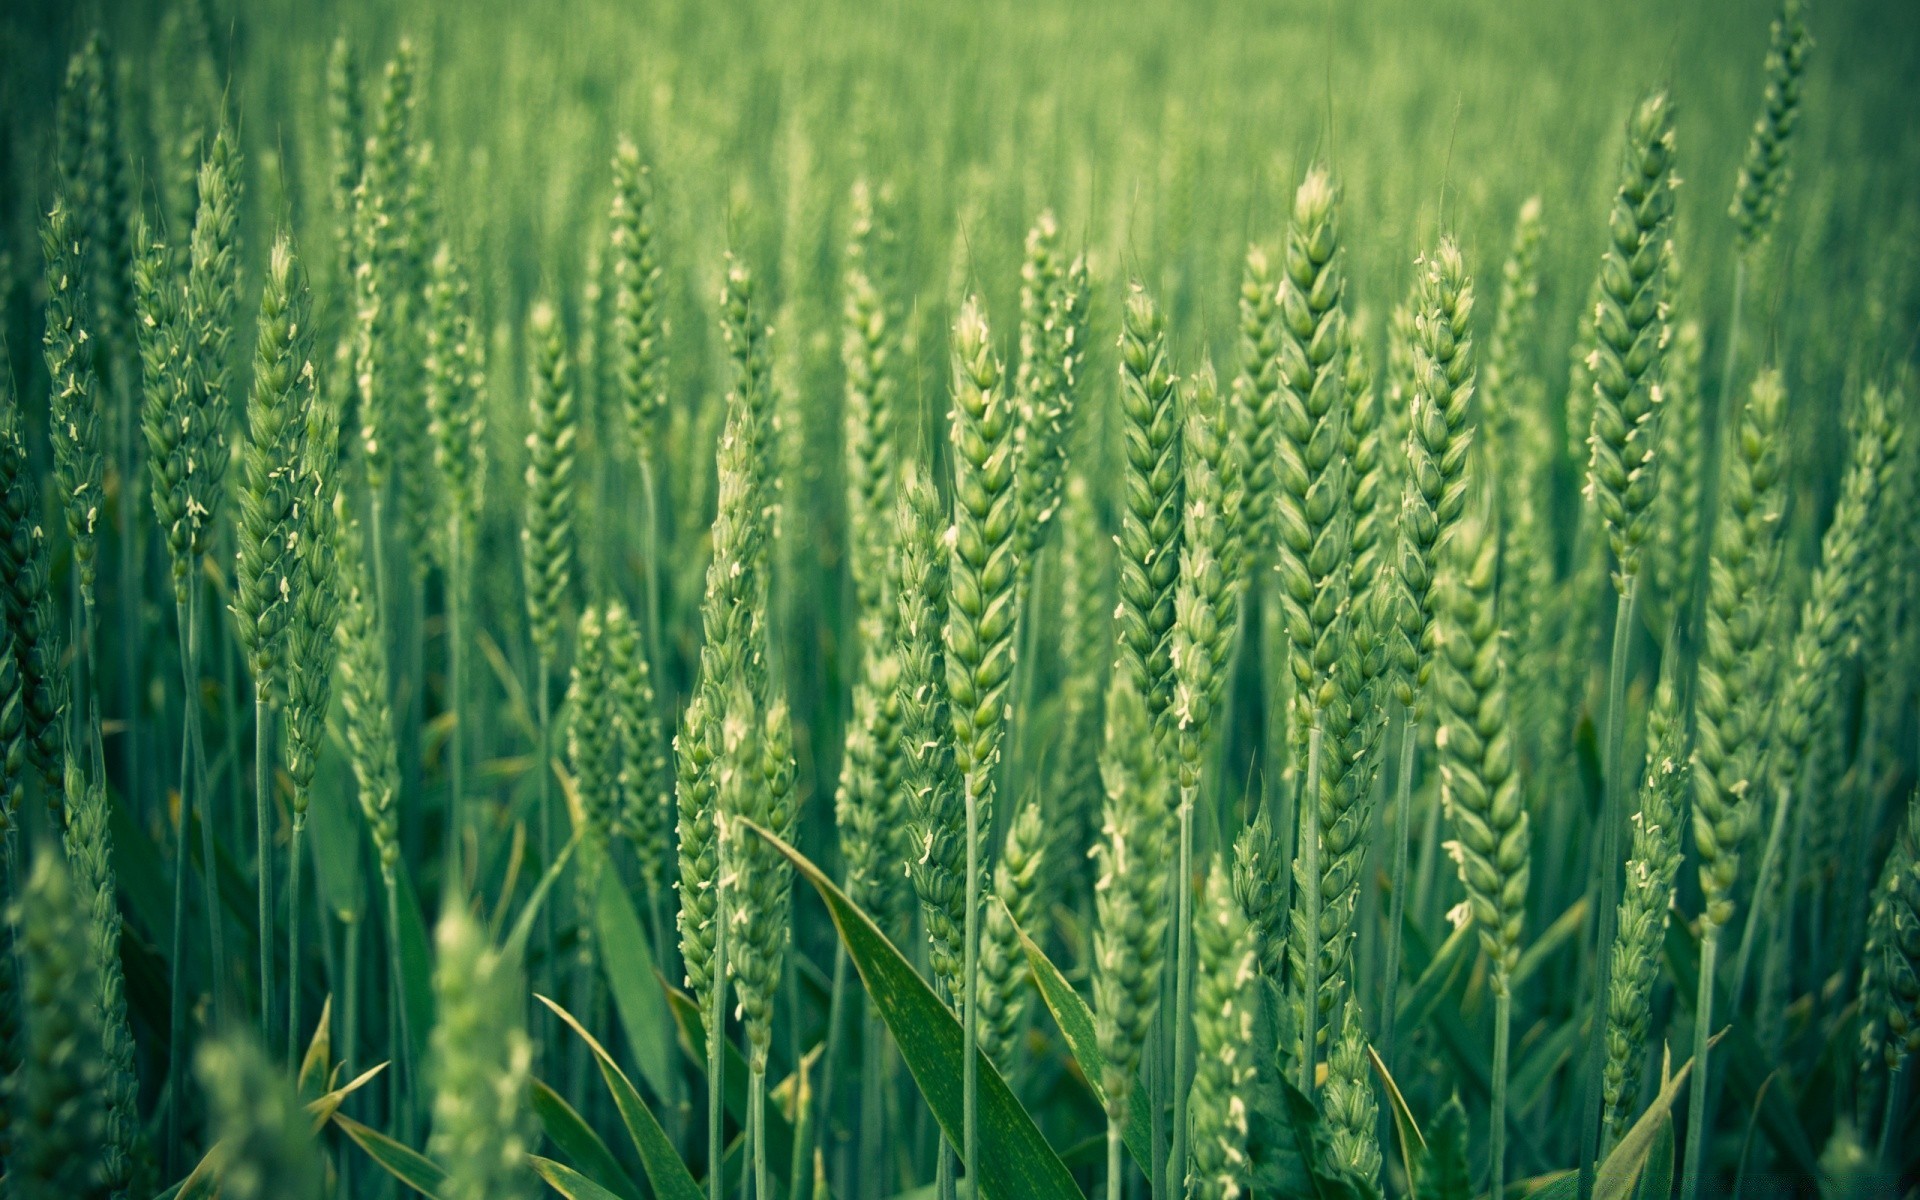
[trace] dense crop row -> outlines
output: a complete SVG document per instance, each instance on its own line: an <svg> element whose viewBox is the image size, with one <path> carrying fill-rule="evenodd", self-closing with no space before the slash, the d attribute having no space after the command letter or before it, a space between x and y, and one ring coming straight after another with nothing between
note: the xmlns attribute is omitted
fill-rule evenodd
<svg viewBox="0 0 1920 1200"><path fill-rule="evenodd" d="M0 19L10 125L0 148L0 779L6 866L0 973L0 1159L9 1196L82 1197L746 1197L1378 1196L1900 1194L1920 1170L1920 790L1920 394L1909 381L1920 302L1913 16L1864 8L1673 14L1362 4L1294 14L1239 4L1099 15L1066 3L868 6L821 4L312 12L293 4Z"/></svg>

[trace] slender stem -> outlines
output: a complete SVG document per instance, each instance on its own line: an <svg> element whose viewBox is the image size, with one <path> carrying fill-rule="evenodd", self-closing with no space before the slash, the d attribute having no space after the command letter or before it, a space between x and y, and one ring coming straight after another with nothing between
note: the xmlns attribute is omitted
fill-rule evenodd
<svg viewBox="0 0 1920 1200"><path fill-rule="evenodd" d="M723 826L721 834L721 870L716 873L713 968L707 1016L708 1134L708 1200L722 1200L724 1185L724 1047L725 1025L727 893L725 873L726 846Z"/></svg>
<svg viewBox="0 0 1920 1200"><path fill-rule="evenodd" d="M184 971L185 935L190 850L192 742L188 720L183 710L181 733L179 804L176 830L173 899L173 921L169 966L169 988L170 1016L167 1073L168 1088L164 1167L169 1179L178 1174L181 1055L185 1037ZM188 609L187 601L183 596L176 601L184 708L194 705Z"/></svg>
<svg viewBox="0 0 1920 1200"><path fill-rule="evenodd" d="M389 1052L397 1067L396 1116L403 1140L410 1142L412 1133L412 1107L410 1101L415 1074L412 1050L413 1041L403 965L404 959L400 930L401 905L397 876L389 871L384 880L388 906L388 927L389 967L392 983L397 1045Z"/></svg>
<svg viewBox="0 0 1920 1200"><path fill-rule="evenodd" d="M1905 1072L1896 1070L1890 1074L1885 1087L1885 1100L1876 1147L1876 1157L1879 1162L1886 1164L1892 1134L1894 1129Z"/></svg>
<svg viewBox="0 0 1920 1200"><path fill-rule="evenodd" d="M825 1031L825 1046L822 1053L822 1080L817 1101L823 1116L821 1126L830 1132L833 1095L838 1075L837 1061L843 1041L843 1030L847 988L848 958L843 944L836 942L836 948ZM841 1193L845 1194L845 1181L841 1180ZM863 1072L863 1098L865 1077ZM866 1058L863 1054L863 1071Z"/></svg>
<svg viewBox="0 0 1920 1200"><path fill-rule="evenodd" d="M449 783L447 887L464 890L461 866L467 828L464 801L464 738L463 611L465 602L462 519L456 511L449 519L445 605L448 624L448 678L447 709L451 718L447 748Z"/></svg>
<svg viewBox="0 0 1920 1200"><path fill-rule="evenodd" d="M1402 932L1405 919L1411 832L1411 795L1418 727L1415 711L1407 706L1403 711L1394 815L1395 847L1391 879L1392 889L1387 937L1386 985L1384 990L1381 1032L1382 1059L1390 1069L1393 1065L1397 1026L1398 991L1402 967Z"/></svg>
<svg viewBox="0 0 1920 1200"><path fill-rule="evenodd" d="M1299 802L1301 839L1299 853L1302 861L1305 932L1302 1041L1300 1090L1311 1097L1315 1086L1321 981L1321 900L1320 835L1317 817L1322 768L1323 731L1317 713L1311 729L1306 780Z"/></svg>
<svg viewBox="0 0 1920 1200"><path fill-rule="evenodd" d="M363 913L356 912L344 919L343 975L342 986L343 997L340 1056L343 1078L355 1079L359 1028L359 970L361 949L360 942ZM340 1195L347 1197L355 1196L355 1154L343 1153L338 1160L341 1182Z"/></svg>
<svg viewBox="0 0 1920 1200"><path fill-rule="evenodd" d="M1503 971L1495 981L1495 1035L1493 1055L1489 1126L1490 1182L1489 1194L1492 1200L1501 1200L1504 1194L1507 1103L1511 1026L1511 1005L1510 982Z"/></svg>
<svg viewBox="0 0 1920 1200"><path fill-rule="evenodd" d="M207 923L210 964L209 990L214 1028L225 1027L224 986L227 976L223 921L218 891L218 872L214 818L215 797L208 784L205 741L199 693L200 671L200 631L198 615L202 579L192 578L187 595L186 653L188 662L187 673L186 719L193 766L193 794L198 798L202 851L203 906ZM188 807L183 796L182 821L187 819Z"/></svg>
<svg viewBox="0 0 1920 1200"><path fill-rule="evenodd" d="M1770 906L1768 902L1784 838L1787 811L1791 806L1789 785L1783 783L1778 789L1775 808L1755 885L1753 900L1749 907L1735 961L1735 969L1729 993L1730 1012L1739 1013L1752 952L1759 928Z"/></svg>
<svg viewBox="0 0 1920 1200"><path fill-rule="evenodd" d="M1698 988L1696 1004L1688 1121L1681 1194L1682 1200L1694 1200L1697 1193L1705 1143L1709 1136L1708 1119L1707 1057L1714 997L1714 984L1719 928L1703 916Z"/></svg>
<svg viewBox="0 0 1920 1200"><path fill-rule="evenodd" d="M977 1009L981 852L979 793L988 784L984 769L976 767L965 781L966 858L963 1003L961 1016L963 1028L963 1134L962 1158L971 1185L980 1166L977 1156L977 1111L978 1089L977 1049Z"/></svg>
<svg viewBox="0 0 1920 1200"><path fill-rule="evenodd" d="M296 803L290 838L288 884L288 960L287 977L288 1041L286 1049L286 1060L289 1074L295 1073L298 1065L300 1026L299 970L301 942L301 909L302 843L305 823L304 802Z"/></svg>
<svg viewBox="0 0 1920 1200"><path fill-rule="evenodd" d="M544 652L537 655L536 678L536 701L539 743L535 758L538 787L539 850L543 867L552 864L556 851L556 824L551 789L551 731L550 666ZM541 915L546 947L542 973L548 981L548 988L555 988L558 977L556 962L557 946L557 920L555 906L547 905Z"/></svg>
<svg viewBox="0 0 1920 1200"><path fill-rule="evenodd" d="M884 1166L887 1160L885 1110L885 1069L888 1043L884 1023L879 1017L869 1014L866 1018L866 1037L863 1046L859 1139L860 1163L872 1165L873 1174L872 1185L865 1187L864 1194L875 1198L891 1193L885 1185Z"/></svg>
<svg viewBox="0 0 1920 1200"><path fill-rule="evenodd" d="M755 1200L773 1200L769 1167L764 1134L766 1078L764 1067L757 1067L750 1073L749 1100L749 1115L752 1149L752 1159L755 1182Z"/></svg>
<svg viewBox="0 0 1920 1200"><path fill-rule="evenodd" d="M955 1155L951 1142L942 1137L940 1141L936 1172L935 1190L937 1200L956 1200L957 1191L955 1179Z"/></svg>
<svg viewBox="0 0 1920 1200"><path fill-rule="evenodd" d="M1736 256L1734 282L1728 327L1726 351L1721 379L1722 412L1723 420L1721 427L1724 435L1730 428L1723 418L1732 411L1733 400L1737 393L1735 378L1747 268L1745 255Z"/></svg>
<svg viewBox="0 0 1920 1200"><path fill-rule="evenodd" d="M1108 1119L1107 1138L1107 1175L1106 1194L1107 1200L1122 1200L1124 1180L1122 1158L1122 1127L1120 1121L1110 1115Z"/></svg>
<svg viewBox="0 0 1920 1200"><path fill-rule="evenodd" d="M261 1031L263 1043L270 1046L273 1013L272 932L271 905L272 881L270 804L272 714L262 680L255 704L255 744L256 888L257 896Z"/></svg>
<svg viewBox="0 0 1920 1200"><path fill-rule="evenodd" d="M1606 1008L1610 985L1611 949L1615 934L1619 886L1619 836L1627 784L1624 748L1625 696L1633 612L1639 579L1629 576L1618 595L1610 665L1605 724L1604 791L1598 820L1600 836L1597 864L1600 891L1596 916L1594 1007L1588 1049L1582 1113L1579 1200L1588 1200L1592 1192L1599 1143L1605 1057Z"/></svg>
<svg viewBox="0 0 1920 1200"><path fill-rule="evenodd" d="M1193 969L1192 902L1193 813L1198 787L1182 788L1180 807L1179 851L1177 860L1175 921L1176 925L1176 1002L1174 1020L1174 1053L1171 1083L1173 1096L1173 1124L1171 1150L1166 1173L1166 1194L1170 1197L1182 1195L1185 1190L1188 1131L1188 1082L1192 1043Z"/></svg>

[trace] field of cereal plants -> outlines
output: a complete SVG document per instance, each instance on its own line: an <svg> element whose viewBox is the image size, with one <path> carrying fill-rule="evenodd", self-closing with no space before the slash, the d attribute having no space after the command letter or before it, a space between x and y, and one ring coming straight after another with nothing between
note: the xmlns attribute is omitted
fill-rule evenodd
<svg viewBox="0 0 1920 1200"><path fill-rule="evenodd" d="M1124 9L1068 0L401 2L19 0L0 13L0 912L0 1193L25 1199L749 1200L1913 1196L1920 1185L1920 408L1920 9L1892 0L1555 3L1210 0Z"/></svg>

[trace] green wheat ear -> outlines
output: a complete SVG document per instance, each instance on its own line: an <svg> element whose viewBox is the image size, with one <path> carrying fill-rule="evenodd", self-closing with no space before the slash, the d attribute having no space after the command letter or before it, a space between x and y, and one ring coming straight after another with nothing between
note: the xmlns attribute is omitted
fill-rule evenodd
<svg viewBox="0 0 1920 1200"><path fill-rule="evenodd" d="M43 844L33 856L34 864L20 900L8 917L18 930L16 945L21 970L23 1047L21 1067L5 1084L6 1099L13 1116L14 1153L7 1163L9 1185L22 1200L61 1200L105 1194L108 1065L103 1058L97 961L90 948L87 913L59 849Z"/></svg>
<svg viewBox="0 0 1920 1200"><path fill-rule="evenodd" d="M948 517L935 486L921 472L903 472L896 514L896 592L900 606L895 629L895 652L900 665L895 691L900 707L900 739L905 751L901 785L909 844L905 871L919 900L929 944L929 963L937 986L951 1005L958 998L962 971L962 930L964 923L965 821L953 756L953 727L948 708L943 632L948 620L949 556L943 539Z"/></svg>
<svg viewBox="0 0 1920 1200"><path fill-rule="evenodd" d="M459 903L448 908L437 929L434 980L437 1023L431 1038L432 1130L426 1153L448 1169L438 1194L448 1200L485 1200L526 1194L533 1185L528 1157L538 1144L532 1111L523 1099L532 1080L533 1046L525 1026L526 982L517 950L492 947L483 928Z"/></svg>
<svg viewBox="0 0 1920 1200"><path fill-rule="evenodd" d="M639 461L656 461L668 404L665 332L664 273L660 260L659 215L652 173L632 141L622 136L613 156L613 197L609 221L613 283L613 331L612 366L630 445Z"/></svg>
<svg viewBox="0 0 1920 1200"><path fill-rule="evenodd" d="M1119 531L1117 632L1121 666L1151 718L1155 736L1168 725L1173 687L1171 632L1174 624L1184 506L1181 397L1167 357L1165 320L1151 296L1134 284L1124 307L1120 354L1122 437L1126 464Z"/></svg>
<svg viewBox="0 0 1920 1200"><path fill-rule="evenodd" d="M552 305L542 301L534 306L528 318L528 336L534 361L530 399L532 430L528 435L529 463L526 472L526 501L521 540L528 612L535 647L548 663L557 660L563 616L572 582L575 553L574 518L574 482L578 429L565 332Z"/></svg>
<svg viewBox="0 0 1920 1200"><path fill-rule="evenodd" d="M62 782L62 715L65 703L65 673L59 666L60 650L51 620L47 538L39 514L38 484L31 470L11 370L0 370L0 606L4 606L4 632L18 677L22 745L14 743L56 794Z"/></svg>
<svg viewBox="0 0 1920 1200"><path fill-rule="evenodd" d="M57 199L46 220L41 234L46 264L47 297L44 338L45 359L50 383L48 423L53 449L54 483L61 501L83 602L91 613L97 568L96 557L98 530L104 507L104 435L93 367L92 331L88 329L87 252L84 230L65 199Z"/></svg>
<svg viewBox="0 0 1920 1200"><path fill-rule="evenodd" d="M69 817L65 845L79 908L87 917L86 944L95 966L88 976L97 986L89 1001L97 1012L101 1053L105 1068L100 1095L104 1111L103 1142L97 1170L109 1191L125 1191L133 1177L140 1151L141 1124L137 1108L136 1050L128 1017L126 986L121 963L122 922L119 910L112 835L109 828L110 805L103 783L85 778L70 757L67 764L65 788Z"/></svg>
<svg viewBox="0 0 1920 1200"><path fill-rule="evenodd" d="M1709 573L1706 630L1695 688L1696 737L1693 778L1696 793L1692 826L1698 855L1704 919L1721 928L1733 917L1741 849L1755 824L1755 789L1759 787L1767 721L1765 668L1757 651L1766 634L1769 594L1776 574L1780 517L1784 501L1781 455L1784 388L1777 372L1765 371L1756 379L1736 423L1722 483L1719 515Z"/></svg>
<svg viewBox="0 0 1920 1200"><path fill-rule="evenodd" d="M1106 739L1102 765L1107 791L1104 838L1096 847L1098 878L1095 887L1097 923L1094 939L1094 1006L1097 1038L1105 1063L1102 1079L1109 1121L1124 1122L1158 1002L1165 947L1172 815L1171 786L1156 752L1152 721L1127 672L1117 672L1108 695Z"/></svg>
<svg viewBox="0 0 1920 1200"><path fill-rule="evenodd" d="M196 1057L195 1072L206 1100L212 1129L224 1151L219 1177L219 1194L241 1200L318 1200L324 1175L308 1119L290 1081L275 1070L257 1043L237 1032L204 1044Z"/></svg>
<svg viewBox="0 0 1920 1200"><path fill-rule="evenodd" d="M1196 1067L1189 1110L1191 1158L1186 1194L1198 1200L1228 1200L1248 1194L1251 1184L1251 1162L1247 1149L1252 1120L1244 1099L1258 1074L1255 1021L1262 983L1258 934L1248 921L1224 863L1217 857L1208 873L1194 931L1198 966L1194 1000Z"/></svg>
<svg viewBox="0 0 1920 1200"><path fill-rule="evenodd" d="M1813 43L1805 24L1804 0L1785 0L1779 17L1772 23L1769 48L1765 61L1766 83L1761 111L1755 122L1737 176L1730 211L1738 229L1738 249L1742 254L1767 241L1779 218L1780 205L1792 177L1788 158L1798 121L1805 64Z"/></svg>
<svg viewBox="0 0 1920 1200"><path fill-rule="evenodd" d="M1352 993L1346 998L1327 1060L1328 1072L1324 1101L1332 1136L1332 1147L1340 1162L1361 1178L1377 1186L1383 1156L1378 1141L1378 1102L1359 1001Z"/></svg>
<svg viewBox="0 0 1920 1200"><path fill-rule="evenodd" d="M1033 993L1026 983L1025 957L1018 930L1033 930L1042 897L1039 889L1046 863L1048 832L1037 796L1029 795L1014 812L995 871L993 900L987 903L979 961L980 1047L1005 1078L1014 1079L1019 1065L1017 1039Z"/></svg>
<svg viewBox="0 0 1920 1200"><path fill-rule="evenodd" d="M1616 585L1623 596L1636 576L1657 489L1655 445L1662 394L1661 380L1668 336L1666 275L1670 253L1674 150L1673 105L1664 91L1642 99L1629 122L1621 183L1609 221L1610 240L1599 275L1593 346L1587 364L1594 384L1587 494L1605 523L1616 563Z"/></svg>

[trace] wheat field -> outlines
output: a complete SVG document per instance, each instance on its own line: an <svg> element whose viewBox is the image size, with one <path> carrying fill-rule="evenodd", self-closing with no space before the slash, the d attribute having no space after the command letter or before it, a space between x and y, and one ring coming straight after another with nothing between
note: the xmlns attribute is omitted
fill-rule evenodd
<svg viewBox="0 0 1920 1200"><path fill-rule="evenodd" d="M749 1200L1916 1196L1920 1184L1920 407L1920 11L1885 0L1611 5L1207 0L1126 10L1066 0L545 3L23 0L0 13L0 916L0 1193L25 1199Z"/></svg>

